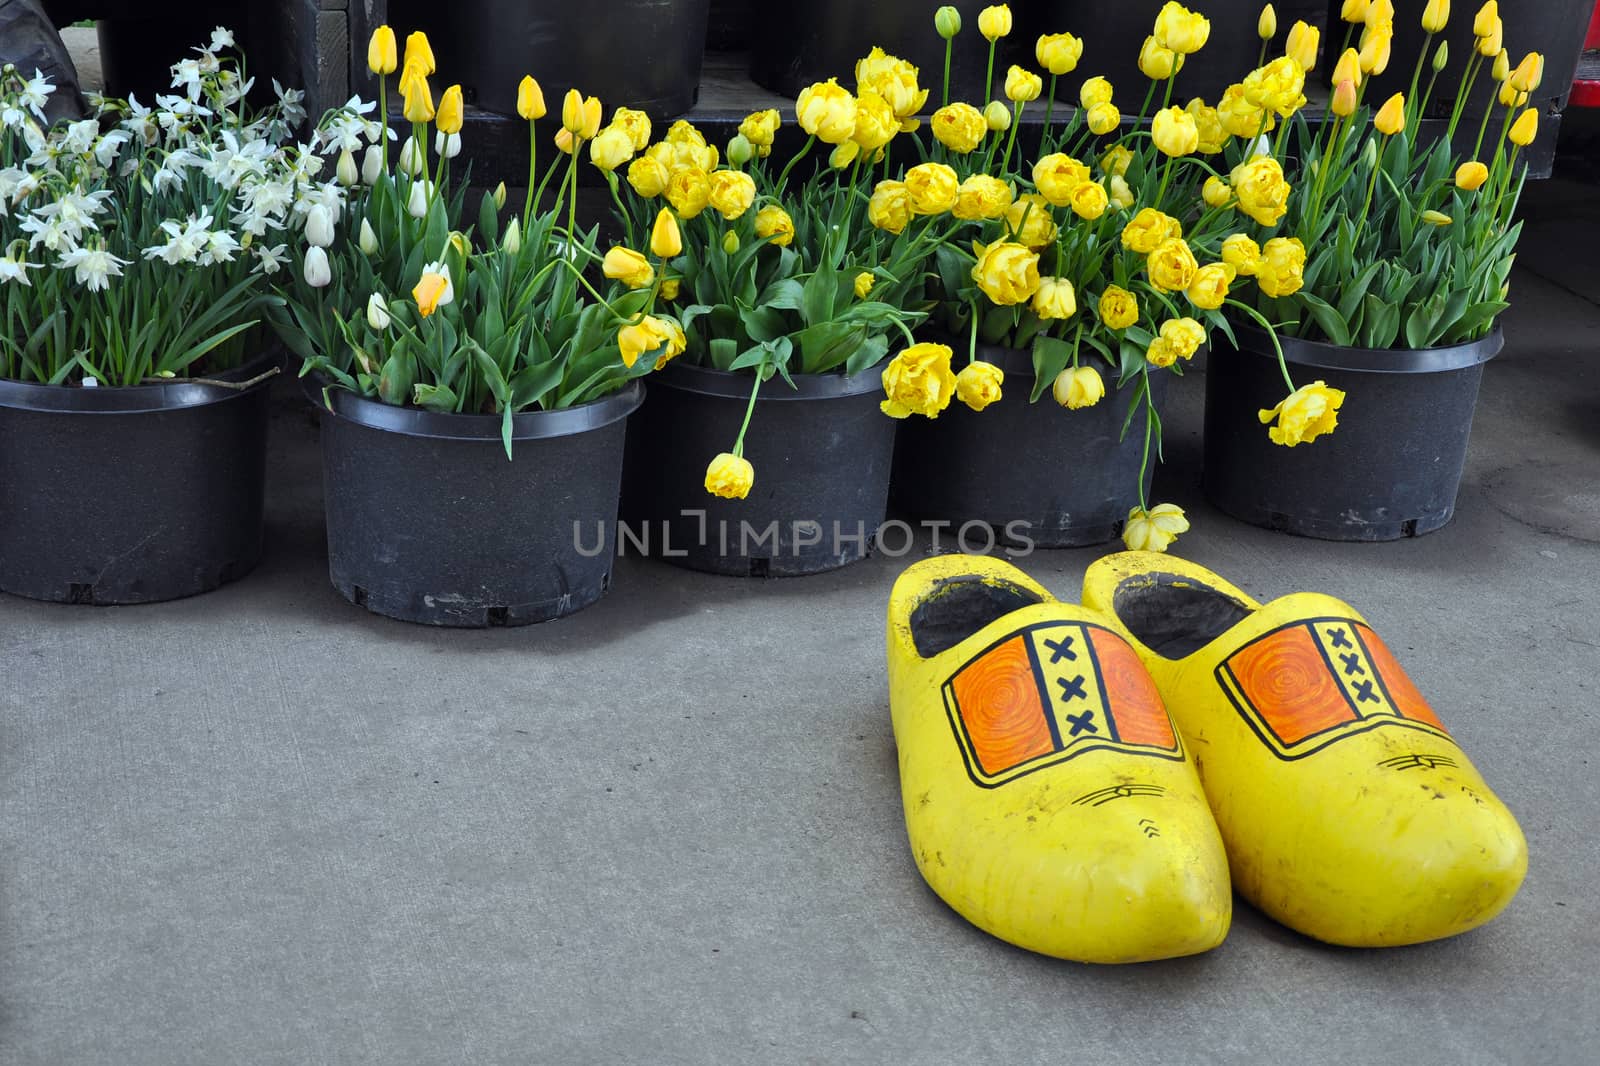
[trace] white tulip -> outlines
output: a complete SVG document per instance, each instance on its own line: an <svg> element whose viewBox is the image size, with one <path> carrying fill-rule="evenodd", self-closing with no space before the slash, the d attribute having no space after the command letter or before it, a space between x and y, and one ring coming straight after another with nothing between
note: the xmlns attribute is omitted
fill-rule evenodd
<svg viewBox="0 0 1600 1066"><path fill-rule="evenodd" d="M314 288L321 288L330 284L332 279L331 269L327 255L322 247L313 246L307 250L304 262L303 275L307 284Z"/></svg>
<svg viewBox="0 0 1600 1066"><path fill-rule="evenodd" d="M309 209L306 216L305 233L307 241L313 246L324 248L331 246L335 235L335 229L332 215L324 205L316 204Z"/></svg>
<svg viewBox="0 0 1600 1066"><path fill-rule="evenodd" d="M356 185L360 179L360 173L352 152L348 149L344 149L339 155L336 167L336 177L339 183L347 187Z"/></svg>
<svg viewBox="0 0 1600 1066"><path fill-rule="evenodd" d="M422 150L414 137L408 137L401 149L398 162L399 168L406 173L415 176L423 172L425 165Z"/></svg>
<svg viewBox="0 0 1600 1066"><path fill-rule="evenodd" d="M358 245L362 253L370 257L378 252L379 246L376 234L368 220L363 218L358 237Z"/></svg>
<svg viewBox="0 0 1600 1066"><path fill-rule="evenodd" d="M412 218L421 219L426 216L434 185L428 181L419 179L412 182L407 208Z"/></svg>
<svg viewBox="0 0 1600 1066"><path fill-rule="evenodd" d="M435 151L439 156L448 159L457 157L461 150L461 139L459 134L445 135L442 131L435 134Z"/></svg>
<svg viewBox="0 0 1600 1066"><path fill-rule="evenodd" d="M374 331L381 332L388 328L391 318L384 301L378 293L372 293L369 297L366 311L368 323Z"/></svg>
<svg viewBox="0 0 1600 1066"><path fill-rule="evenodd" d="M505 229L501 247L508 253L514 255L520 251L522 242L519 218L513 217Z"/></svg>
<svg viewBox="0 0 1600 1066"><path fill-rule="evenodd" d="M366 149L361 170L362 182L369 185L374 185L383 171L382 147L375 145Z"/></svg>

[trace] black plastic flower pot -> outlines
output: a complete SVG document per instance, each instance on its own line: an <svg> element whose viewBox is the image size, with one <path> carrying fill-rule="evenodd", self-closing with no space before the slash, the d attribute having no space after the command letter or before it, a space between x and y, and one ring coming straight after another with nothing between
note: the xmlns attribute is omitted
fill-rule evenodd
<svg viewBox="0 0 1600 1066"><path fill-rule="evenodd" d="M147 386L84 388L0 380L0 591L40 600L99 605L126 605L178 599L212 590L249 572L260 559L269 379L283 355L275 349L242 368L215 376L227 385L185 380Z"/></svg>
<svg viewBox="0 0 1600 1066"><path fill-rule="evenodd" d="M945 44L933 25L938 5L927 0L875 0L870 4L851 0L816 0L803 4L780 3L762 7L758 27L752 32L751 77L761 86L790 98L811 84L832 77L854 91L856 62L877 46L919 67L919 85L929 90L927 113L941 105ZM965 101L981 108L989 95L984 85L990 45L978 32L978 16L989 0L953 0L964 24L952 50L950 91L952 101ZM997 42L994 70L995 84L1002 82L1009 63L1024 62L1016 33ZM1032 67L1030 40L1027 63Z"/></svg>
<svg viewBox="0 0 1600 1066"><path fill-rule="evenodd" d="M388 405L337 389L328 389L321 419L330 580L346 599L377 614L409 622L456 628L530 624L568 615L596 602L610 586L627 418L643 401L643 385L635 382L611 396L569 409L521 413L513 417L512 459L505 454L499 416L440 413Z"/></svg>
<svg viewBox="0 0 1600 1066"><path fill-rule="evenodd" d="M1428 533L1446 525L1454 514L1484 363L1500 352L1504 337L1499 330L1479 340L1449 347L1420 350L1367 350L1289 338L1279 339L1291 373L1299 386L1318 380L1347 393L1334 432L1291 448L1273 443L1257 412L1274 408L1288 393L1266 333L1235 325L1240 350L1214 346L1207 368L1203 482L1206 495L1220 509L1251 524L1296 535L1342 541L1386 541Z"/></svg>
<svg viewBox="0 0 1600 1066"><path fill-rule="evenodd" d="M902 425L890 495L896 510L922 522L947 522L956 534L972 523L987 527L996 542L1022 548L1066 548L1103 544L1120 535L1130 509L1138 504L1144 439L1144 418L1136 414L1125 438L1122 432L1134 386L1110 390L1098 404L1073 411L1059 406L1047 392L1038 403L1028 403L1035 380L1030 352L980 345L977 358L998 365L1005 374L1002 399L977 413L956 400L934 420L911 415ZM1149 376L1156 407L1160 411L1169 375L1163 371ZM1143 484L1147 491L1155 463L1153 453Z"/></svg>
<svg viewBox="0 0 1600 1066"><path fill-rule="evenodd" d="M1058 81L1057 97L1075 104L1081 82L1094 75L1105 76L1115 88L1117 104L1125 116L1135 116L1151 81L1137 67L1143 40L1152 33L1160 3L1108 5L1097 0L1043 0L1018 6L1019 30L1031 52L1025 66L1038 69L1031 49L1039 34L1069 32L1084 40L1084 52L1076 70ZM1228 85L1241 81L1256 65L1262 48L1257 25L1263 4L1257 0L1214 0L1210 3L1187 5L1209 18L1211 26L1207 44L1198 52L1187 57L1174 85L1173 101L1178 107L1197 96L1214 106ZM1284 37L1297 18L1321 27L1326 5L1320 0L1279 0L1275 5L1279 30L1267 52L1270 59L1283 54ZM1158 87L1152 110L1160 105L1163 88Z"/></svg>
<svg viewBox="0 0 1600 1066"><path fill-rule="evenodd" d="M885 516L897 423L881 413L881 366L850 376L834 374L796 375L793 389L779 376L763 384L743 453L755 469L754 485L746 500L710 496L703 485L708 462L731 448L744 417L754 379L750 376L674 363L652 376L651 396L635 419L630 436L623 507L625 538L620 549L641 551L690 569L735 576L770 577L800 576L838 568L865 557Z"/></svg>
<svg viewBox="0 0 1600 1066"><path fill-rule="evenodd" d="M439 87L459 82L468 104L514 117L519 82L527 74L538 80L557 125L562 96L572 87L601 100L608 118L619 105L642 110L658 121L689 111L697 98L707 34L709 0L601 0L583 5L530 1L508 4L500 0L461 0L443 17L436 6L413 0L389 3L390 21L402 39L413 29L426 30L437 61Z"/></svg>

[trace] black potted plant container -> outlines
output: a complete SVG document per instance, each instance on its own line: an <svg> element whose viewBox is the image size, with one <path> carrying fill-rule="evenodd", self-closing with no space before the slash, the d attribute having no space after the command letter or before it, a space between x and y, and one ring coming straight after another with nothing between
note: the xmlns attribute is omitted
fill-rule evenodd
<svg viewBox="0 0 1600 1066"><path fill-rule="evenodd" d="M747 409L753 380L750 375L674 363L651 376L651 397L637 416L630 436L623 513L631 537L654 556L691 569L736 576L799 576L838 568L865 557L885 515L897 423L880 412L882 365L851 376L836 374L794 375L795 389L777 377L763 384L743 453L755 469L754 487L745 500L712 497L703 486L708 461L735 440Z"/></svg>
<svg viewBox="0 0 1600 1066"><path fill-rule="evenodd" d="M1504 28L1503 41L1513 68L1529 51L1538 51L1546 58L1543 79L1528 103L1541 114L1541 133L1526 153L1534 177L1549 176L1561 111L1566 102L1583 48L1585 32L1596 5L1590 0L1504 0L1498 5ZM1397 4L1391 62L1385 72L1370 80L1364 99L1377 105L1395 92L1408 92L1418 55L1426 36L1420 22L1423 4ZM1443 33L1433 38L1432 49L1442 40L1448 41L1449 65L1437 80L1426 117L1448 120L1457 97L1457 88L1474 45L1473 22L1479 3L1457 4ZM1473 148L1486 110L1490 113L1488 137L1497 137L1504 109L1495 100L1500 85L1492 80L1487 64L1473 86L1454 142L1464 152ZM1334 57L1351 25L1340 20L1341 0L1329 0L1328 27L1324 40L1324 55ZM1349 36L1352 48L1359 42L1360 26ZM1425 64L1421 81L1425 85L1431 72Z"/></svg>
<svg viewBox="0 0 1600 1066"><path fill-rule="evenodd" d="M1453 516L1484 364L1501 350L1504 338L1500 330L1474 342L1422 350L1372 350L1280 337L1284 358L1299 384L1318 379L1346 393L1335 432L1290 448L1273 443L1257 415L1283 401L1287 389L1266 333L1235 324L1239 350L1214 346L1207 369L1203 483L1206 496L1223 511L1252 524L1297 535L1343 541L1383 541L1418 535L1442 528Z"/></svg>
<svg viewBox="0 0 1600 1066"><path fill-rule="evenodd" d="M282 361L281 349L211 380L181 380L151 385L87 388L0 380L0 591L42 600L103 605L149 603L196 595L241 577L257 565L262 549L262 517L269 380Z"/></svg>
<svg viewBox="0 0 1600 1066"><path fill-rule="evenodd" d="M707 35L709 0L600 0L587 4L559 4L528 0L514 5L495 0L464 0L442 17L435 6L415 0L391 1L389 22L401 37L415 28L427 31L443 84L460 83L468 104L514 117L518 83L527 74L537 79L551 108L558 108L563 95L572 88L600 99L608 116L620 105L644 111L658 120L686 113L696 102Z"/></svg>
<svg viewBox="0 0 1600 1066"><path fill-rule="evenodd" d="M564 616L596 602L610 585L627 418L642 402L643 385L636 381L611 396L567 409L527 412L513 416L512 457L505 455L500 416L440 413L389 405L334 388L322 393L322 437L330 577L335 588L350 602L387 617L438 626L479 627L528 624Z"/></svg>
<svg viewBox="0 0 1600 1066"><path fill-rule="evenodd" d="M908 417L901 426L890 496L896 510L921 521L948 521L955 530L973 521L989 526L998 542L1023 547L1066 548L1108 543L1120 534L1130 509L1138 504L1144 421L1137 415L1125 437L1123 431L1134 386L1110 390L1096 405L1071 411L1060 406L1047 394L1037 403L1028 402L1036 379L1029 351L980 344L977 358L998 366L1006 374L1002 399L977 413L957 400L935 419ZM1162 407L1169 374L1160 371L1149 378L1157 411ZM1154 455L1143 480L1148 492Z"/></svg>
<svg viewBox="0 0 1600 1066"><path fill-rule="evenodd" d="M939 5L925 0L876 0L870 4L847 0L819 0L804 4L771 4L761 10L762 25L751 51L751 76L759 85L790 98L810 84L832 77L853 90L855 64L875 45L918 66L920 85L930 91L926 110L932 111L941 105L945 42L936 32L933 16ZM981 106L988 97L984 83L989 54L988 43L978 31L978 16L989 0L956 0L952 5L960 12L963 26L954 43L951 65L951 98ZM1015 33L998 41L994 66L995 83L1000 83L1010 62L1033 64L1031 43L1022 51Z"/></svg>
<svg viewBox="0 0 1600 1066"><path fill-rule="evenodd" d="M1151 35L1161 2L1111 5L1090 0L1044 0L1018 6L1018 29L1030 52L1029 69L1037 68L1030 50L1040 34L1069 32L1083 39L1084 51L1076 71L1058 82L1057 98L1075 104L1082 81L1097 74L1106 77L1116 89L1117 103L1125 115L1135 115L1151 81L1138 68L1138 57L1145 38ZM1240 81L1257 65L1262 43L1257 31L1262 0L1215 0L1187 5L1210 19L1210 36L1203 50L1188 57L1176 80L1172 102L1181 107L1197 95L1214 106L1228 85ZM1323 0L1278 0L1274 4L1279 31L1268 51L1269 59L1283 54L1284 36L1297 19L1321 27L1325 12ZM1151 109L1159 108L1161 88Z"/></svg>

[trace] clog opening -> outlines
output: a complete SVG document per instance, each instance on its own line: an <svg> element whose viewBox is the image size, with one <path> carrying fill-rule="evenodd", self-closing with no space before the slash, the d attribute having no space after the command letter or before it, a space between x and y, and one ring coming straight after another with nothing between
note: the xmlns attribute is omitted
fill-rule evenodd
<svg viewBox="0 0 1600 1066"><path fill-rule="evenodd" d="M1119 584L1114 595L1113 607L1118 618L1139 641L1156 653L1168 659L1184 658L1212 641L1249 615L1249 609L1235 598L1192 579L1165 573L1149 573L1126 579Z"/></svg>
<svg viewBox="0 0 1600 1066"><path fill-rule="evenodd" d="M1017 610L1043 602L1037 594L1007 581L975 575L964 575L943 580L935 584L911 614L910 627L915 647L920 656L928 658L946 651L989 624Z"/></svg>

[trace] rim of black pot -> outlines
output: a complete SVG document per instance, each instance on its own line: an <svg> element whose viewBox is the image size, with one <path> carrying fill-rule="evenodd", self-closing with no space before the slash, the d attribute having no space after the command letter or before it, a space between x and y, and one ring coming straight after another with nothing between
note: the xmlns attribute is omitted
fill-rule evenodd
<svg viewBox="0 0 1600 1066"><path fill-rule="evenodd" d="M1400 374L1434 373L1463 369L1484 363L1495 357L1504 347L1503 329L1497 324L1492 332L1479 339L1454 345L1423 349L1376 349L1344 347L1326 342L1279 336L1285 363L1327 369ZM1254 342L1253 350L1272 358L1271 342L1264 330L1235 322L1232 327L1241 340Z"/></svg>
<svg viewBox="0 0 1600 1066"><path fill-rule="evenodd" d="M759 396L760 401L788 401L853 397L882 389L882 370L889 360L886 359L865 370L853 375L833 373L793 374L793 387L778 374L764 383ZM753 376L747 371L724 371L675 361L653 375L665 386L711 396L749 399Z"/></svg>
<svg viewBox="0 0 1600 1066"><path fill-rule="evenodd" d="M130 386L106 386L88 387L45 384L0 378L0 406L26 410L96 415L151 413L205 405L236 397L266 385L272 378L264 377L275 367L282 368L287 353L281 345L272 344L251 360L234 369L205 376L211 380L233 383L252 382L245 388L233 388L207 383L203 380L173 379L168 382Z"/></svg>
<svg viewBox="0 0 1600 1066"><path fill-rule="evenodd" d="M502 441L502 416L498 415L437 412L414 407L400 407L367 398L342 388L325 389L332 407L330 413L366 427L406 436L469 441ZM512 416L512 439L520 441L570 436L604 427L629 416L644 401L644 382L635 379L613 394L579 405L562 409L526 411ZM326 380L314 374L301 379L308 397L322 410L330 410L322 401Z"/></svg>

